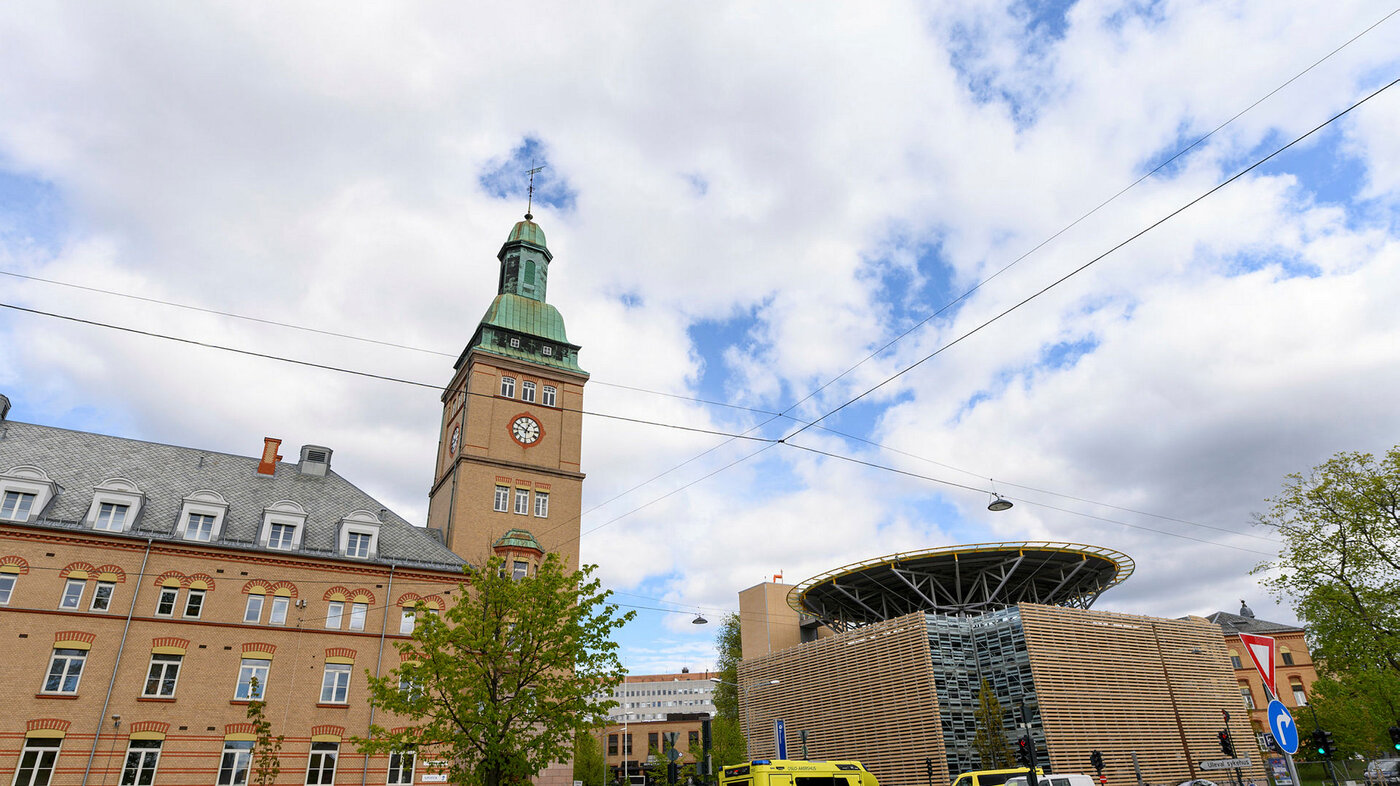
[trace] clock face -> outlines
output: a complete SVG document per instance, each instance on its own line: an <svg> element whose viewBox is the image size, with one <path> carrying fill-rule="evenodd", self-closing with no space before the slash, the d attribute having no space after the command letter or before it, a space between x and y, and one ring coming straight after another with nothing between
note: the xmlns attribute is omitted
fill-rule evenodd
<svg viewBox="0 0 1400 786"><path fill-rule="evenodd" d="M450 455L456 455L460 444L460 424L454 428L451 436L449 446Z"/></svg>
<svg viewBox="0 0 1400 786"><path fill-rule="evenodd" d="M510 430L511 435L520 445L528 447L538 442L542 435L542 431L538 422L528 415L517 416L511 423Z"/></svg>

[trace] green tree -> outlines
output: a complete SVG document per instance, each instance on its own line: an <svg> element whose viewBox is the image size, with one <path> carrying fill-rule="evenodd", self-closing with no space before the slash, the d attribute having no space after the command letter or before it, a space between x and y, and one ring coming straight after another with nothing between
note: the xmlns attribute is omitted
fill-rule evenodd
<svg viewBox="0 0 1400 786"><path fill-rule="evenodd" d="M383 678L369 676L370 704L409 722L398 732L373 724L368 738L355 739L362 753L381 754L417 746L421 759L442 759L450 782L462 786L500 786L525 782L551 763L569 761L577 734L597 727L615 702L600 697L622 680L623 672L611 634L635 616L633 612L620 614L592 574L594 566L567 573L557 555L549 554L533 575L515 580L498 557L479 567L465 566L465 586L459 586L456 602L442 617L421 613L410 641L397 644L404 662Z"/></svg>
<svg viewBox="0 0 1400 786"><path fill-rule="evenodd" d="M722 767L747 760L747 749L739 721L738 665L742 658L740 619L737 614L729 613L722 618L716 641L718 678L724 682L716 684L714 695L716 715L712 722L712 763L717 773Z"/></svg>
<svg viewBox="0 0 1400 786"><path fill-rule="evenodd" d="M1004 711L988 681L984 679L980 685L978 707L974 715L976 727L973 742L983 769L1002 769L1014 766L1013 755L1004 730Z"/></svg>
<svg viewBox="0 0 1400 786"><path fill-rule="evenodd" d="M605 762L596 730L580 731L575 736L573 763L573 779L581 782L586 786L603 786L605 779Z"/></svg>
<svg viewBox="0 0 1400 786"><path fill-rule="evenodd" d="M1390 669L1370 668L1349 671L1339 675L1322 675L1312 686L1308 700L1311 711L1298 711L1300 736L1306 741L1312 729L1320 726L1333 732L1341 757L1348 758L1358 753L1366 758L1395 757L1397 753L1389 737L1388 728L1400 719L1400 675ZM1312 712L1317 715L1317 723L1313 723Z"/></svg>
<svg viewBox="0 0 1400 786"><path fill-rule="evenodd" d="M247 705L246 716L253 726L255 738L251 753L252 773L252 781L259 786L272 786L280 772L280 753L285 735L272 736L271 731L271 723L265 718L265 702L261 700L252 700ZM250 680L249 696L262 696L257 678L253 676Z"/></svg>
<svg viewBox="0 0 1400 786"><path fill-rule="evenodd" d="M1378 462L1371 454L1341 453L1306 474L1289 474L1281 494L1271 500L1271 511L1258 517L1259 523L1278 532L1282 541L1279 557L1255 569L1266 574L1262 582L1279 601L1290 604L1306 628L1312 654L1322 670L1337 675L1378 668L1400 673L1400 449L1397 445Z"/></svg>

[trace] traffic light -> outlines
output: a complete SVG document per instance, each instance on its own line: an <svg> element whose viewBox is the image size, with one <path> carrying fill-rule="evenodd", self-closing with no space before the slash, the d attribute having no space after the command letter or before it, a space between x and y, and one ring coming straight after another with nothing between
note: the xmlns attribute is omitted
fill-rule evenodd
<svg viewBox="0 0 1400 786"><path fill-rule="evenodd" d="M1034 760L1034 752L1032 740L1028 734L1020 737L1017 741L1017 746L1015 754L1018 762L1023 766L1029 768L1033 766Z"/></svg>
<svg viewBox="0 0 1400 786"><path fill-rule="evenodd" d="M926 776L931 784L933 775L933 761L931 757L926 757L925 760Z"/></svg>
<svg viewBox="0 0 1400 786"><path fill-rule="evenodd" d="M1090 761L1091 765L1097 772L1101 774L1105 767L1103 754L1097 749L1091 752Z"/></svg>
<svg viewBox="0 0 1400 786"><path fill-rule="evenodd" d="M1227 758L1235 758L1235 749L1230 734L1228 730L1222 730L1217 735L1221 751Z"/></svg>
<svg viewBox="0 0 1400 786"><path fill-rule="evenodd" d="M1400 726L1392 725L1388 731L1395 750L1400 751Z"/></svg>
<svg viewBox="0 0 1400 786"><path fill-rule="evenodd" d="M1326 759L1332 759L1335 753L1335 745L1332 732L1321 729L1315 729L1311 736L1314 747L1318 755Z"/></svg>

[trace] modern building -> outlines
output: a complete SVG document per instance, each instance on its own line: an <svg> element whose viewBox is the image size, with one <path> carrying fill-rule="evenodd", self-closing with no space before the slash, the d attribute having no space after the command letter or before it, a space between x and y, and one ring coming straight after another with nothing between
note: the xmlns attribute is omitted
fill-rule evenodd
<svg viewBox="0 0 1400 786"><path fill-rule="evenodd" d="M5 719L0 719L0 774L16 786L162 786L166 784L240 786L248 781L253 730L245 713L251 700L262 696L275 734L285 734L279 781L319 786L336 783L411 784L441 780L409 752L376 758L358 754L350 738L368 734L370 724L396 725L368 706L365 673L385 675L399 663L394 644L410 635L421 607L435 614L460 591L461 566L500 553L516 573L529 573L550 548L577 565L582 387L588 376L577 367L578 346L567 343L559 313L543 301L550 254L542 231L527 215L499 250L499 292L463 353L443 401L442 442L430 493L430 527L415 526L334 471L331 448L306 444L286 463L270 437L252 457L76 431L14 420L8 399L0 395L0 638L6 639ZM572 780L571 764L560 762L536 776L540 786L562 786Z"/></svg>
<svg viewBox="0 0 1400 786"><path fill-rule="evenodd" d="M667 732L677 734L675 749L681 754L680 764L694 763L702 754L701 740L702 724L715 714L713 672L692 672L684 668L679 674L629 675L607 695L598 697L618 702L609 714L607 723L597 734L609 772L608 779L624 778L628 774L637 775L646 771L652 753L663 753L666 749Z"/></svg>
<svg viewBox="0 0 1400 786"><path fill-rule="evenodd" d="M1090 772L1090 753L1102 751L1108 784L1177 783L1206 775L1200 764L1221 758L1217 733L1227 727L1221 710L1230 711L1229 731L1239 740L1251 731L1219 628L1204 618L1170 619L1093 611L1090 607L1103 592L1127 579L1135 565L1126 555L1104 548L1064 543L1024 542L941 548L891 555L835 569L794 586L767 584L747 590L740 597L744 657L739 668L741 720L756 757L777 756L774 720L784 720L790 757L798 734L806 731L811 758L858 758L885 783L924 783L931 767L935 784L983 766L973 744L980 690L989 685L1004 712L995 731L1014 741L1028 726L1042 765L1055 772ZM1257 755L1244 777L1264 780Z"/></svg>
<svg viewBox="0 0 1400 786"><path fill-rule="evenodd" d="M1268 751L1264 736L1268 729L1267 711L1268 695L1261 676L1240 640L1239 634L1244 633L1272 637L1275 641L1274 678L1279 700L1294 710L1293 715L1297 717L1296 709L1307 706L1307 699L1318 676L1307 646L1303 629L1292 625L1259 620L1245 602L1241 600L1241 608L1238 614L1220 611L1205 617L1220 627L1225 636L1229 657L1234 668L1239 691L1249 714L1259 751Z"/></svg>

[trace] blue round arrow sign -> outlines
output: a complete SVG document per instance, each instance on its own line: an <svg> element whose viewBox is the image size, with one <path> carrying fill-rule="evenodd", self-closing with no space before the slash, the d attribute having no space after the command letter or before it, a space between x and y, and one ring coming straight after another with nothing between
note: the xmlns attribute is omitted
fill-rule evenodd
<svg viewBox="0 0 1400 786"><path fill-rule="evenodd" d="M1281 701L1274 699L1269 704L1267 713L1269 725L1276 741L1281 749L1290 755L1297 752L1299 741L1298 731L1294 720L1286 707Z"/></svg>

